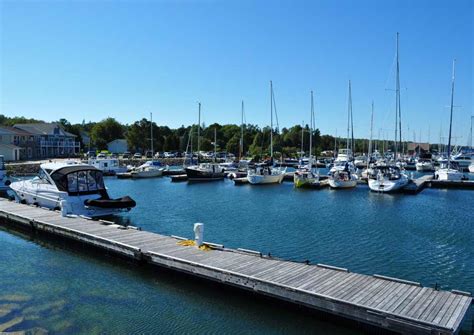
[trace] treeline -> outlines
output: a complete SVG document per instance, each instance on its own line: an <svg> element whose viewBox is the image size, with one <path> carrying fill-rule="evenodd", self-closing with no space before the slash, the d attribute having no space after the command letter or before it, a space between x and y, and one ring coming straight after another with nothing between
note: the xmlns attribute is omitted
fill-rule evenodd
<svg viewBox="0 0 474 335"><path fill-rule="evenodd" d="M84 151L96 149L101 150L107 149L107 143L117 139L126 139L131 152L144 152L151 148L150 120L142 119L129 125L122 124L113 118L107 118L99 122L84 122L77 124L72 124L64 118L57 121L66 131L76 135ZM184 151L188 148L197 151L197 125L173 129L166 126L160 126L153 122L153 143L154 151ZM214 137L216 134L216 145L218 151L225 151L238 155L240 150L241 126L233 124L222 125L215 123L207 126L202 124L200 130L200 151L212 151L214 147ZM303 151L309 153L309 126L296 125L289 128L273 129L273 147L276 154L282 153L286 157L296 156L301 150L302 136L303 134ZM270 127L261 128L257 125L245 124L243 128L243 135L244 155L257 156L261 157L270 155ZM332 150L346 147L346 141L342 138L335 139L332 135L321 135L318 128L313 133L313 154L319 156L322 151ZM9 118L0 114L0 124L11 126L17 123L43 122L43 121L19 117ZM368 152L368 139L354 139L354 153ZM393 143L378 141L374 141L374 148L383 149L393 149Z"/></svg>

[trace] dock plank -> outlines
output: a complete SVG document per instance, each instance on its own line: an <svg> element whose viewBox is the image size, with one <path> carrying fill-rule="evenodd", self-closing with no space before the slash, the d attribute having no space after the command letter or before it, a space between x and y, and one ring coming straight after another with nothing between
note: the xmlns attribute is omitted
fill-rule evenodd
<svg viewBox="0 0 474 335"><path fill-rule="evenodd" d="M97 246L129 257L141 259L149 263L228 284L335 314L347 318L369 323L386 329L404 333L414 333L421 332L451 334L456 333L472 301L472 297L455 292L441 291L418 286L392 278L383 278L358 274L320 266L281 260L231 249L223 249L201 250L194 246L184 246L177 243L181 240L155 233L123 228L97 221L79 217L64 217L58 212L20 204L0 199L0 216L12 223L28 226L54 234L61 238L74 239L84 244Z"/></svg>

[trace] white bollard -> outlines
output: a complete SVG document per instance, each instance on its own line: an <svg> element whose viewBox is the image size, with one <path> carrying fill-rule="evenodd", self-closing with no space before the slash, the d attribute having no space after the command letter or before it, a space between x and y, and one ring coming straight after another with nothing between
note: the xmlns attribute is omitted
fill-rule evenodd
<svg viewBox="0 0 474 335"><path fill-rule="evenodd" d="M60 204L61 208L61 215L64 217L66 217L68 213L67 202L65 200L61 200Z"/></svg>
<svg viewBox="0 0 474 335"><path fill-rule="evenodd" d="M202 223L195 223L194 226L195 240L197 247L199 247L203 244L203 240L204 224Z"/></svg>

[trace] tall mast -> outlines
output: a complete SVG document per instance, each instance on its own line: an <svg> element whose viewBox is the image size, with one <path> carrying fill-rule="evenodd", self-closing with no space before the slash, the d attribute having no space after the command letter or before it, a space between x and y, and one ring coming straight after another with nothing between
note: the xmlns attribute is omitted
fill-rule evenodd
<svg viewBox="0 0 474 335"><path fill-rule="evenodd" d="M154 157L153 137L153 128L152 113L150 113L150 131L151 135L150 136L151 145L151 149L152 161Z"/></svg>
<svg viewBox="0 0 474 335"><path fill-rule="evenodd" d="M473 133L472 129L474 116L471 116L470 123L470 131L469 140L468 138L469 143L468 145L471 150L472 150L473 140L472 142L473 137Z"/></svg>
<svg viewBox="0 0 474 335"><path fill-rule="evenodd" d="M452 126L453 107L454 101L454 97L455 77L455 64L456 60L454 59L453 61L452 76L451 99L450 110L450 124L449 128L448 147L448 170L450 169L451 157L451 146Z"/></svg>
<svg viewBox="0 0 474 335"><path fill-rule="evenodd" d="M367 166L367 170L369 167L370 160L372 148L373 125L374 109L374 103L372 100L371 122L370 131L370 135L368 149Z"/></svg>
<svg viewBox="0 0 474 335"><path fill-rule="evenodd" d="M309 148L309 167L311 170L312 166L312 142L313 132L314 114L314 108L313 95L313 91L311 91L311 108L310 127Z"/></svg>
<svg viewBox="0 0 474 335"><path fill-rule="evenodd" d="M216 144L217 146L216 139L216 127L214 127L214 163L216 160Z"/></svg>
<svg viewBox="0 0 474 335"><path fill-rule="evenodd" d="M353 121L352 104L352 98L351 87L351 83L349 80L349 89L350 109L350 113L351 131L351 149L353 155L354 153L354 138L353 125Z"/></svg>
<svg viewBox="0 0 474 335"><path fill-rule="evenodd" d="M401 147L402 143L402 139L401 116L401 112L400 93L400 89L399 66L399 34L397 31L396 40L396 121L398 118L398 125L396 123L395 138L395 158L396 160L397 152L397 126L398 126L399 132L399 142L400 150L403 151Z"/></svg>
<svg viewBox="0 0 474 335"><path fill-rule="evenodd" d="M271 159L273 162L273 90L272 81L270 81L270 91L271 109L271 120L270 139L270 153Z"/></svg>
<svg viewBox="0 0 474 335"><path fill-rule="evenodd" d="M337 128L336 131L334 139L334 152L333 156L336 157L337 149Z"/></svg>
<svg viewBox="0 0 474 335"><path fill-rule="evenodd" d="M197 144L197 149L198 161L199 163L200 147L200 128L201 110L201 104L202 103L198 102L198 120L197 139L198 143Z"/></svg>
<svg viewBox="0 0 474 335"><path fill-rule="evenodd" d="M348 111L347 128L346 144L346 148L348 151L349 147L349 136L350 118L351 100L351 82L349 79L349 88L348 105Z"/></svg>
<svg viewBox="0 0 474 335"><path fill-rule="evenodd" d="M244 113L244 102L242 99L241 106L241 136L240 140L239 157L239 161L241 160L243 152L243 143L244 119L243 121Z"/></svg>
<svg viewBox="0 0 474 335"><path fill-rule="evenodd" d="M301 143L300 154L300 158L302 159L304 155L304 150L303 152L304 148L304 121L302 121L301 138Z"/></svg>

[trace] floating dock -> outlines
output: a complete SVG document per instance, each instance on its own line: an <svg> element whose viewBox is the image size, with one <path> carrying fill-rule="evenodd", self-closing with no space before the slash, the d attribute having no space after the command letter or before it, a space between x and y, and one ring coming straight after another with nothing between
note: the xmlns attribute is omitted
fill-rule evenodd
<svg viewBox="0 0 474 335"><path fill-rule="evenodd" d="M176 182L187 181L188 179L187 174L182 174L178 175L170 175L170 178L172 182Z"/></svg>
<svg viewBox="0 0 474 335"><path fill-rule="evenodd" d="M263 255L259 252L245 249L228 249L221 245L208 243L206 250L180 244L183 238L158 234L129 228L103 221L97 221L79 217L63 217L59 212L17 203L0 198L0 218L11 226L20 228L25 227L37 232L45 232L62 239L73 240L86 246L99 248L132 259L221 283L304 306L341 317L395 332L423 334L453 334L457 332L472 302L472 298L469 293L458 291L441 291L427 287L422 287L419 283L377 275L365 275L353 273L346 269L322 264L312 264L287 261Z"/></svg>
<svg viewBox="0 0 474 335"><path fill-rule="evenodd" d="M427 187L430 183L433 178L433 175L425 175L415 179L411 179L408 185L403 188L402 192L408 194L417 194Z"/></svg>

